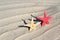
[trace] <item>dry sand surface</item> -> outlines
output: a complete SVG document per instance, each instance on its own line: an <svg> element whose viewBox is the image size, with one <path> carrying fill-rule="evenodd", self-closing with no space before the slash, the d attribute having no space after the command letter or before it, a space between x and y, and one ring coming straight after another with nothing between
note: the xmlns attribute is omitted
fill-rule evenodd
<svg viewBox="0 0 60 40"><path fill-rule="evenodd" d="M60 40L60 0L0 0L0 40ZM38 26L36 30L30 31L29 32L28 28L23 27L19 27L17 26L24 25L24 23L22 19L26 20L28 24L29 23L31 22L27 19L31 19L31 14L35 16L39 16L43 17L44 10L46 10L48 16L53 16L53 18L54 19L50 20L50 24L48 25L43 26L45 27L41 27L41 25Z"/></svg>

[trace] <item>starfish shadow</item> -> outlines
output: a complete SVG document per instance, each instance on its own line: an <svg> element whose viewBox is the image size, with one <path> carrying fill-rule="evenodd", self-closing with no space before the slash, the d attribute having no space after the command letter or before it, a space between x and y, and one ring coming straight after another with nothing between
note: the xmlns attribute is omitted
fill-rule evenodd
<svg viewBox="0 0 60 40"><path fill-rule="evenodd" d="M23 27L28 28L29 31L30 29L30 27L22 25L17 27Z"/></svg>
<svg viewBox="0 0 60 40"><path fill-rule="evenodd" d="M30 29L30 27L22 25L18 26L19 27L23 27L28 28L29 31ZM29 24L23 19L21 20L25 23L23 24Z"/></svg>
<svg viewBox="0 0 60 40"><path fill-rule="evenodd" d="M23 24L29 24L23 19L21 20L25 23Z"/></svg>

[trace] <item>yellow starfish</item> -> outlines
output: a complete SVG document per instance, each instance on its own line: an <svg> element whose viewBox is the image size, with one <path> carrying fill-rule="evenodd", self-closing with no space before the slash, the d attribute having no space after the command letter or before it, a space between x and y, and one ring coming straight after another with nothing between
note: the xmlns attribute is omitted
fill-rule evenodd
<svg viewBox="0 0 60 40"><path fill-rule="evenodd" d="M30 27L30 31L35 30L36 30L36 25L37 27L40 23L41 22L37 22L35 25L33 19L32 17L32 20L30 24L23 25L26 26Z"/></svg>

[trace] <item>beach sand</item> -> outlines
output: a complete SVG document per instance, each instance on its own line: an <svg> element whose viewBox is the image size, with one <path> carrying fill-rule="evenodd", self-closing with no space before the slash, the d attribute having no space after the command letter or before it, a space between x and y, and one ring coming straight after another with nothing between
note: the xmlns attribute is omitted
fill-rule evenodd
<svg viewBox="0 0 60 40"><path fill-rule="evenodd" d="M0 40L60 40L60 0L0 0ZM17 26L24 25L24 23L22 19L26 20L28 24L29 23L31 22L27 19L31 19L31 15L38 16L39 16L43 17L44 11L45 9L47 13L47 16L53 16L53 18L54 19L50 20L50 24L48 25L43 26L45 27L41 27L41 25L38 26L36 30L30 31L29 32L28 28L23 27L19 27Z"/></svg>

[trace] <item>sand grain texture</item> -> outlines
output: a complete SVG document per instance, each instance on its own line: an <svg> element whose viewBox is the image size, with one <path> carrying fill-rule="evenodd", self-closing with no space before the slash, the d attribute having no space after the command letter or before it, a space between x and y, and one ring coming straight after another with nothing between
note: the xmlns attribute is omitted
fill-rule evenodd
<svg viewBox="0 0 60 40"><path fill-rule="evenodd" d="M22 0L0 0L0 40L60 40L60 0L32 0L34 1L30 0L24 0L26 1ZM35 16L39 16L43 17L44 10L46 10L48 16L53 16L53 18L54 19L50 20L50 24L48 25L43 26L45 27L41 27L41 25L38 26L36 30L30 31L29 32L28 28L22 27L17 27L24 24L25 23L21 20L23 19L27 21L27 23L29 23L31 22L27 19L31 19L31 14Z"/></svg>

